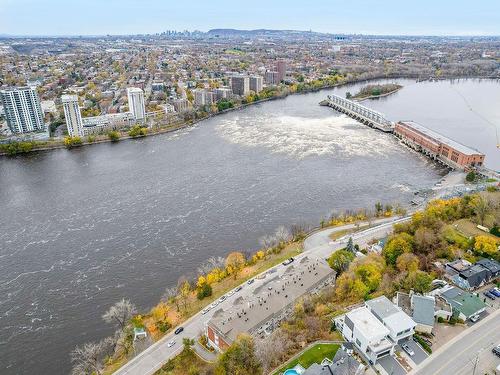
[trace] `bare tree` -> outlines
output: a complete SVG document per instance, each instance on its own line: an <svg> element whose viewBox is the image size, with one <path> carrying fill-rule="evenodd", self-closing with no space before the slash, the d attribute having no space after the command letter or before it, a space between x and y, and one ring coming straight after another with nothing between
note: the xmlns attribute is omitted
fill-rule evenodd
<svg viewBox="0 0 500 375"><path fill-rule="evenodd" d="M179 310L179 306L177 298L176 299L178 292L177 287L167 287L161 299L170 303L174 303L176 306L178 312Z"/></svg>
<svg viewBox="0 0 500 375"><path fill-rule="evenodd" d="M280 242L288 242L292 239L292 235L290 231L285 227L283 226L279 226L281 227L278 227L275 233L275 236L279 243Z"/></svg>
<svg viewBox="0 0 500 375"><path fill-rule="evenodd" d="M267 235L269 236L264 236L260 238L259 242L261 246L265 249L269 249L276 246L278 243L277 239L273 236L271 235Z"/></svg>
<svg viewBox="0 0 500 375"><path fill-rule="evenodd" d="M103 362L107 356L111 355L113 350L113 341L111 338L107 338L95 343L87 343L80 347L81 346L76 347L71 353L71 360L74 364L72 371L72 375L88 375L95 374L99 375L102 374Z"/></svg>
<svg viewBox="0 0 500 375"><path fill-rule="evenodd" d="M128 322L137 312L136 306L128 300L124 299L117 302L112 306L109 309L102 317L107 323L114 323L122 330L124 329Z"/></svg>
<svg viewBox="0 0 500 375"><path fill-rule="evenodd" d="M207 274L211 271L216 268L223 268L224 266L225 259L222 257L212 257L208 259L207 258L206 262L199 266L197 269L198 276Z"/></svg>

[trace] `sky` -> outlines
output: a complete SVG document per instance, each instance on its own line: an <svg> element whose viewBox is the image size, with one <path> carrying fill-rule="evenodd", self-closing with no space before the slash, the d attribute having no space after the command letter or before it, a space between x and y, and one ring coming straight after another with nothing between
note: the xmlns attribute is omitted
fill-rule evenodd
<svg viewBox="0 0 500 375"><path fill-rule="evenodd" d="M268 0L183 0L0 0L0 34L21 35L116 35L157 33L167 30L196 30L207 31L214 28L256 29L260 28L277 29L311 30L321 32L352 34L409 35L500 35L500 0Z"/></svg>

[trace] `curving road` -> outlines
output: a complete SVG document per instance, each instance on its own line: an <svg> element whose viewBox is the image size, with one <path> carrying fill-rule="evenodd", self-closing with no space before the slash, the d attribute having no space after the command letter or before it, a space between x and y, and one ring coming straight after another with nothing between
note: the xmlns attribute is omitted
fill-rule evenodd
<svg viewBox="0 0 500 375"><path fill-rule="evenodd" d="M255 282L250 285L243 283L241 291L235 293L219 304L217 309L213 309L204 315L201 312L193 316L183 323L184 331L178 335L171 333L166 336L139 354L113 374L120 375L150 375L157 371L167 360L175 356L182 348L182 341L183 337L194 338L200 335L204 330L205 323L209 321L215 311L221 308L228 308L235 298L241 296L253 295L253 290L265 282L265 279L258 279L254 278ZM356 228L354 224L325 229L312 233L304 242L304 250L296 259L306 256L310 256L325 259L333 252L346 246L348 238L341 238L336 241L330 240L329 235L335 232ZM372 239L384 237L392 232L392 225L397 222L409 220L409 216L404 218L384 218L372 222L373 227L356 233L352 235L354 241L362 247ZM285 267L280 264L262 273L275 272L278 276L285 271ZM176 343L171 347L167 346L173 339ZM367 222L362 222L361 226L370 224Z"/></svg>

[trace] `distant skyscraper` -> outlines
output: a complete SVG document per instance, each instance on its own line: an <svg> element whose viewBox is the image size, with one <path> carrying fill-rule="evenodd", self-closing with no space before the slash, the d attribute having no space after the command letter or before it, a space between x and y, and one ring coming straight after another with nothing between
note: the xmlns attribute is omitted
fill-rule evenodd
<svg viewBox="0 0 500 375"><path fill-rule="evenodd" d="M3 105L7 123L12 133L25 133L35 131L45 130L45 127L43 117L43 113L38 95L35 87L19 87L0 90L0 101Z"/></svg>
<svg viewBox="0 0 500 375"><path fill-rule="evenodd" d="M67 129L70 136L73 137L84 137L83 124L80 109L78 103L78 95L62 95L61 99L63 106Z"/></svg>
<svg viewBox="0 0 500 375"><path fill-rule="evenodd" d="M287 66L286 62L283 60L278 60L276 63L276 70L278 73L278 82L280 82L284 80L286 76Z"/></svg>
<svg viewBox="0 0 500 375"><path fill-rule="evenodd" d="M142 89L134 87L130 87L132 88L127 88L127 92L128 100L129 110L137 121L143 121L146 117L145 104L144 97L144 93Z"/></svg>
<svg viewBox="0 0 500 375"><path fill-rule="evenodd" d="M249 83L249 77L244 75L236 75L231 77L231 86L233 94L243 96L248 95L248 94L250 90Z"/></svg>
<svg viewBox="0 0 500 375"><path fill-rule="evenodd" d="M263 77L259 76L251 76L249 80L249 86L250 90L256 92L254 93L259 93L263 88Z"/></svg>

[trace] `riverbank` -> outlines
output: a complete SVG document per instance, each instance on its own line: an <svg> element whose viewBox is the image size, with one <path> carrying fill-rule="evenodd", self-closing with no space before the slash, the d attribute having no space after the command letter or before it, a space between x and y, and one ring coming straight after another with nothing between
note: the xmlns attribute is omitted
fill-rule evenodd
<svg viewBox="0 0 500 375"><path fill-rule="evenodd" d="M395 75L379 76L368 79L359 79L345 80L333 84L329 84L316 87L313 86L304 88L299 91L290 91L290 85L283 88L284 91L278 91L274 96L253 101L250 103L243 103L216 113L211 113L199 118L180 122L172 126L149 127L148 132L144 137L159 135L187 128L200 122L223 114L242 109L258 104L274 100L283 99L291 95L311 93L357 83L368 82L383 79L417 79L417 77L405 76ZM21 154L54 150L68 147L64 145L64 139L50 140L41 142L33 141L29 149L23 150L18 152L10 153L4 149L2 151L2 146L8 145L9 143L0 144L0 156L11 156ZM111 139L105 134L95 135L95 140L89 141L83 138L81 144L72 148L117 141ZM143 137L132 137L128 135L128 129L124 131L119 131L120 136L118 141L141 138Z"/></svg>

